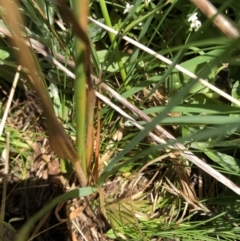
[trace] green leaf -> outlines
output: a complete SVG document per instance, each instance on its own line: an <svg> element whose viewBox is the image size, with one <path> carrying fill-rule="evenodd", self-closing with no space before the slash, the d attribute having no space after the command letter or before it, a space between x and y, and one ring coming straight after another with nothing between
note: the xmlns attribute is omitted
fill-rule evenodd
<svg viewBox="0 0 240 241"><path fill-rule="evenodd" d="M240 82L238 79L234 84L232 88L232 97L236 98L234 99L240 100Z"/></svg>
<svg viewBox="0 0 240 241"><path fill-rule="evenodd" d="M199 77L206 77L204 76L199 75L200 70L204 69L208 70L209 73L207 77L210 81L213 81L217 73L217 69L216 67L212 68L209 67L212 60L213 60L221 53L222 49L218 49L206 53L203 55L195 57L180 64L183 68L185 68L189 71L199 76ZM183 87L184 83L188 82L191 78L185 75L179 75L179 73L175 70L173 71L172 72L171 85L173 86L174 90L178 90L178 89ZM199 92L203 93L207 93L209 92L208 88L207 88L198 82L188 91L191 93L199 93Z"/></svg>
<svg viewBox="0 0 240 241"><path fill-rule="evenodd" d="M235 158L226 154L219 152L210 150L206 148L200 143L195 143L192 145L191 146L202 151L212 160L216 163L223 167L225 170L236 175L240 174L240 167L238 164L239 162L240 161Z"/></svg>
<svg viewBox="0 0 240 241"><path fill-rule="evenodd" d="M190 113L209 114L240 114L240 108L236 106L223 105L205 104L184 104L180 105L173 107L172 112L186 113ZM151 114L158 113L162 112L165 107L166 106L155 106L157 107L152 107L144 110L142 111L146 114Z"/></svg>
<svg viewBox="0 0 240 241"><path fill-rule="evenodd" d="M132 88L128 90L123 94L122 95L123 97L128 98L132 96L136 93L138 93L138 92L143 90L146 87L151 86L149 85L154 84L159 81L162 77L162 75L158 75L156 76L150 77L149 79L145 81L141 81L141 82L131 87Z"/></svg>
<svg viewBox="0 0 240 241"><path fill-rule="evenodd" d="M193 125L223 125L226 123L236 123L240 120L239 119L238 117L224 116L202 116L196 115L194 116L189 116L169 117L164 117L159 124L165 124L184 125L188 124ZM138 123L142 125L144 125L147 123L144 121L139 121Z"/></svg>
<svg viewBox="0 0 240 241"><path fill-rule="evenodd" d="M240 168L238 164L239 162L240 161L236 159L229 155L218 152L210 151L206 151L205 154L211 159L215 162L222 166L224 169L232 173L239 174L240 174Z"/></svg>
<svg viewBox="0 0 240 241"><path fill-rule="evenodd" d="M94 23L91 22L89 25L89 30L88 30L90 38L92 42L93 43L98 41L102 39L106 34L106 30L104 30L98 26ZM98 19L99 22L104 23L104 19Z"/></svg>
<svg viewBox="0 0 240 241"><path fill-rule="evenodd" d="M4 60L10 56L9 52L8 52L2 48L1 50L0 48L0 60Z"/></svg>
<svg viewBox="0 0 240 241"><path fill-rule="evenodd" d="M119 71L119 67L117 62L111 57L110 58L109 50L101 50L97 52L98 58L100 62L100 63L104 63L107 67L108 65L107 70L109 72L114 72ZM126 63L129 58L130 55L126 53L119 52L120 58L121 56L121 61L124 63ZM108 60L106 60L106 57L108 57Z"/></svg>

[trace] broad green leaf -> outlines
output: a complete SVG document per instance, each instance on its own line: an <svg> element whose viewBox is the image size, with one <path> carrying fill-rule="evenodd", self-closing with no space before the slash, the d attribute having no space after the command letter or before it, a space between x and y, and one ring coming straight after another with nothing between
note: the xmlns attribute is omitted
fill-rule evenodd
<svg viewBox="0 0 240 241"><path fill-rule="evenodd" d="M107 50L101 50L97 52L98 58L101 64L102 63L106 63L104 64L108 65L107 70L109 72L114 72L119 71L119 67L117 62L113 59L113 57L109 55L109 51ZM130 55L126 53L119 52L120 58L121 56L121 60L124 64L128 60ZM110 57L111 61L107 60L106 61L106 56L108 56L108 58Z"/></svg>
<svg viewBox="0 0 240 241"><path fill-rule="evenodd" d="M240 168L238 164L239 162L240 161L235 158L233 158L233 157L226 154L225 154L218 152L210 151L205 152L205 154L215 162L222 166L225 170L235 174L240 174Z"/></svg>
<svg viewBox="0 0 240 241"><path fill-rule="evenodd" d="M185 68L189 71L199 76L198 72L204 68L209 72L207 79L211 80L212 82L217 73L217 68L212 68L207 69L211 61L213 60L221 53L222 49L218 49L206 53L203 55L192 58L180 64L181 66ZM172 79L171 77L172 84L175 90L179 89L179 88L183 87L184 83L188 82L191 78L185 75L179 74L175 69L172 73ZM200 93L198 92L204 93L208 93L209 91L208 89L198 82L188 91L191 93Z"/></svg>
<svg viewBox="0 0 240 241"><path fill-rule="evenodd" d="M90 38L92 42L93 43L98 41L103 38L106 34L106 30L103 29L98 26L94 23L90 23L89 25L89 29L88 31ZM104 23L104 19L98 19L99 22Z"/></svg>
<svg viewBox="0 0 240 241"><path fill-rule="evenodd" d="M239 174L240 174L240 169L239 160L233 157L223 153L205 148L203 144L202 146L202 143L193 143L191 146L202 151L212 160L216 163L223 167L225 170L236 175Z"/></svg>
<svg viewBox="0 0 240 241"><path fill-rule="evenodd" d="M4 60L9 57L10 53L9 55L9 52L5 51L7 50L1 49L0 50L0 60Z"/></svg>

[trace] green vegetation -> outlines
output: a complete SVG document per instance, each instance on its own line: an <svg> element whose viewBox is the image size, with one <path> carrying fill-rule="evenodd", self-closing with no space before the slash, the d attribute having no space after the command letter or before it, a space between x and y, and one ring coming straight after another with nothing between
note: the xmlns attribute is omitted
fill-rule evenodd
<svg viewBox="0 0 240 241"><path fill-rule="evenodd" d="M0 238L5 236L6 229L17 230L16 240L45 240L58 225L66 225L72 240L96 240L96 236L105 240L210 240L240 240L240 235L240 150L240 139L239 40L240 2L215 0L210 2L229 20L220 19L215 27L213 16L206 17L191 1L177 0L136 0L128 2L122 0L110 1L101 0L83 1L71 0L65 1L21 0L19 6L2 0L0 26L0 75L1 117L0 140L1 154L0 171L1 195ZM14 212L11 196L15 189L9 183L16 183L24 192L19 203L21 214ZM39 200L34 212L29 211L31 205L27 198L37 187ZM61 192L47 191L41 188L46 182L51 188L60 187ZM11 101L11 88L15 93ZM58 240L57 235L48 240ZM8 111L8 100L12 107ZM18 80L17 87L11 86ZM8 112L6 120L3 115Z"/></svg>

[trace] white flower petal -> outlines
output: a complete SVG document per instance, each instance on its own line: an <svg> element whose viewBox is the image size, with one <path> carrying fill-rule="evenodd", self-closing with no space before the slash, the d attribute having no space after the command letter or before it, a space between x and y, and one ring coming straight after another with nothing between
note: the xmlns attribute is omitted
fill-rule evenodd
<svg viewBox="0 0 240 241"><path fill-rule="evenodd" d="M198 19L197 12L193 13L190 17L189 15L188 22L190 22L190 31L195 30L193 31L197 31L201 26L201 23Z"/></svg>
<svg viewBox="0 0 240 241"><path fill-rule="evenodd" d="M129 12L130 12L130 11L133 6L134 5L130 5L128 2L126 5L126 7L123 13L124 14L125 14Z"/></svg>
<svg viewBox="0 0 240 241"><path fill-rule="evenodd" d="M193 22L197 20L198 20L197 14L199 13L196 12L194 13L193 14L189 16L188 21L189 22Z"/></svg>

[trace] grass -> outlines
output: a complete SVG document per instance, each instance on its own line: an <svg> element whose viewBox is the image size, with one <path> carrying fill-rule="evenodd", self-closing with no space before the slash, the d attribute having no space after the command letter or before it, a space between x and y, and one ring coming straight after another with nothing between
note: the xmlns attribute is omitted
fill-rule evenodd
<svg viewBox="0 0 240 241"><path fill-rule="evenodd" d="M72 12L64 4L45 1L22 0L17 7L24 20L22 27L15 23L22 21L17 14L7 14L8 3L2 1L0 29L0 51L1 115L8 112L8 118L1 125L4 131L0 138L3 167L9 161L9 170L1 171L2 201L0 236L5 235L3 226L10 226L18 231L16 240L28 240L36 234L47 240L57 240L57 235L50 237L54 225L67 223L69 235L74 240L92 240L94 235L105 240L240 240L239 217L239 172L239 105L239 38L238 28L240 4L235 1L212 1L216 8L230 20L229 32L222 28L222 19L216 27L213 23L214 18L206 17L192 2L163 0L157 1L82 1L79 6L77 1L66 1ZM23 181L23 188L30 192L27 181L32 179L31 172L37 180L43 180L46 174L50 184L54 175L64 194L50 195L48 204L43 203L41 209L27 221L25 212L23 221L19 224L11 221L18 217L16 213L9 215L11 194L15 190L8 187L5 195L9 173ZM9 111L6 104L17 68L20 73L17 88ZM187 19L194 13L198 14L198 29L190 28L191 22ZM33 107L27 110L29 103L39 103L40 113ZM26 97L30 89L35 89L33 100ZM53 225L50 220L56 216L57 220ZM87 25L87 8L89 13ZM74 170L76 178L71 175ZM9 141L6 133L10 133ZM64 220L58 216L64 215ZM27 205L20 208L26 209Z"/></svg>

